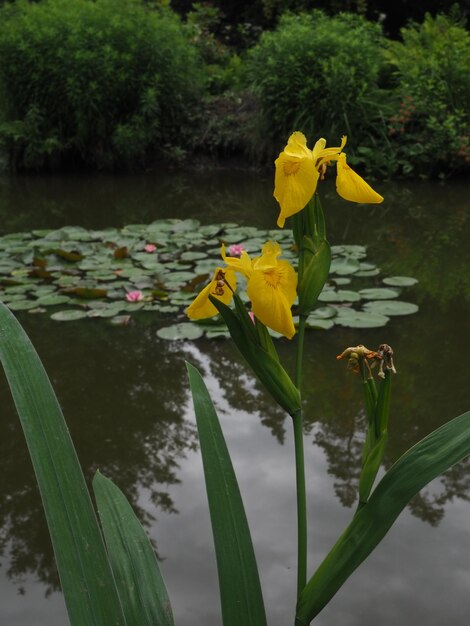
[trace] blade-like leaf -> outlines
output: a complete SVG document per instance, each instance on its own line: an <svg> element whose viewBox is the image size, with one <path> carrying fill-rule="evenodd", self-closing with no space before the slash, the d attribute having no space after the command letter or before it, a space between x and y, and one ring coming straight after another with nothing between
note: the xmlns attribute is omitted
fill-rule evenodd
<svg viewBox="0 0 470 626"><path fill-rule="evenodd" d="M47 375L33 346L18 322L5 306L0 303L0 356L22 425L40 490L68 612L72 626L124 626L125 622L116 588L99 527L81 469L62 413Z"/></svg>
<svg viewBox="0 0 470 626"><path fill-rule="evenodd" d="M266 618L256 562L247 521L235 474L216 413L206 387L197 369L187 363L188 372L193 399L201 448L217 562L223 621L223 626L266 626Z"/></svg>
<svg viewBox="0 0 470 626"><path fill-rule="evenodd" d="M296 622L297 626L307 626L329 601L351 574L372 551L383 538L407 503L429 482L458 462L470 455L470 411L444 425L423 439L404 454L390 469L378 485L363 508L358 511L350 524L326 557L303 591L298 602Z"/></svg>
<svg viewBox="0 0 470 626"><path fill-rule="evenodd" d="M153 548L145 532L125 496L115 484L97 471L93 481L93 487L110 560L126 618L127 626L174 626L170 602Z"/></svg>

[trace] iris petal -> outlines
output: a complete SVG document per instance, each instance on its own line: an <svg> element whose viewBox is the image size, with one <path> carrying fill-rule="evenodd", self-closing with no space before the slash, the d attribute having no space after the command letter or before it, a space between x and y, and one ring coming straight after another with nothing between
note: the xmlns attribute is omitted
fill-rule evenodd
<svg viewBox="0 0 470 626"><path fill-rule="evenodd" d="M337 163L337 168L336 189L338 194L346 200L359 203L381 203L384 198L370 187L366 181L350 168L346 161L346 156L343 152L339 157Z"/></svg>
<svg viewBox="0 0 470 626"><path fill-rule="evenodd" d="M216 268L212 281L202 290L191 304L186 310L186 313L189 318L194 320L212 317L218 314L216 307L210 302L209 297L211 295L223 302L225 304L229 304L233 296L233 292L236 287L236 278L235 271L230 268ZM218 284L218 278L221 271L224 276L224 280L229 284L231 288L226 285L222 286Z"/></svg>
<svg viewBox="0 0 470 626"><path fill-rule="evenodd" d="M305 207L315 192L319 175L312 158L301 158L291 157L284 152L279 155L275 162L276 167L274 196L279 203L281 208L280 214L277 223L280 228L284 227L285 219L300 211Z"/></svg>
<svg viewBox="0 0 470 626"><path fill-rule="evenodd" d="M264 324L270 328L290 338L296 333L292 317L291 307L296 297L297 276L293 268L288 261L282 260L277 262L275 266L271 266L267 269L255 269L248 283L247 292L251 302L254 315ZM263 258L269 254L265 254L258 260L262 262L259 267L264 268L268 267Z"/></svg>

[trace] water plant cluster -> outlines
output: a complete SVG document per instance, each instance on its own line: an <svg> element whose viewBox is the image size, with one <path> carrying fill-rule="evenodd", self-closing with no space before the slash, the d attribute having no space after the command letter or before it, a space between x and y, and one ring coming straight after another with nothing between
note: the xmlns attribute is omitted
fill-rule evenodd
<svg viewBox="0 0 470 626"><path fill-rule="evenodd" d="M229 223L203 225L196 219L160 219L148 224L132 224L120 229L90 230L75 226L10 234L0 238L0 297L12 311L49 314L55 321L70 321L87 318L105 318L117 324L126 323L138 313L154 314L162 326L157 332L158 336L168 339L195 339L204 335L209 338L228 336L227 328L220 319L191 322L182 319L185 310L220 260L221 242L228 247L238 244L252 256L258 255L267 238L280 243L284 257L296 265L297 255L290 230L269 230ZM418 305L401 300L402 289L417 283L412 277L383 277L378 267L368 259L365 245L339 245L332 247L333 258L328 282L319 297L319 305L307 318L307 327L326 330L336 326L367 328L384 326L392 316L409 314L418 311ZM246 292L242 291L242 300L249 301Z"/></svg>

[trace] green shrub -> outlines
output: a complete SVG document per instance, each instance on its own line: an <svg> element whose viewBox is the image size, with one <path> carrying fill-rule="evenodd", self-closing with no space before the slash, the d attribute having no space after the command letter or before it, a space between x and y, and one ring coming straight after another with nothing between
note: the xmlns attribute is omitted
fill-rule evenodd
<svg viewBox="0 0 470 626"><path fill-rule="evenodd" d="M320 11L298 15L286 14L275 31L263 34L258 44L248 54L248 79L252 84L259 101L262 128L269 139L268 149L285 141L291 131L301 129L311 140L323 136L331 142L336 141L344 134L348 134L353 144L358 146L382 121L383 91L378 86L382 63L381 48L384 42L380 27L357 15L343 14L329 18Z"/></svg>
<svg viewBox="0 0 470 626"><path fill-rule="evenodd" d="M37 4L20 0L0 8L0 100L3 106L0 127L0 139L8 150L11 165L19 169L82 165L102 169L135 165L144 162L151 150L159 154L183 145L185 131L190 125L201 83L197 54L187 39L180 21L168 10L157 10L136 0L44 0Z"/></svg>
<svg viewBox="0 0 470 626"><path fill-rule="evenodd" d="M442 14L433 18L428 14L422 24L412 24L401 30L403 42L389 42L390 60L396 72L398 101L396 110L389 121L389 134L397 164L401 173L423 176L447 175L458 172L462 173L470 169L469 113L470 109L470 36L463 26Z"/></svg>

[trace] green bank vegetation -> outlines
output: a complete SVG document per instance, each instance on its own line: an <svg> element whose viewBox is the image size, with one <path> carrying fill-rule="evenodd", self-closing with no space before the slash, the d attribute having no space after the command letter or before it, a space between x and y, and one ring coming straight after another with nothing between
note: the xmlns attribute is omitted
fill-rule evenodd
<svg viewBox="0 0 470 626"><path fill-rule="evenodd" d="M470 98L470 36L456 8L449 16L427 14L421 22L409 22L395 40L385 36L382 25L358 12L329 14L310 9L307 2L286 3L291 12L282 14L278 2L261 2L265 22L247 21L248 10L243 3L239 24L227 24L230 2L222 13L217 3L145 2L141 0L45 0L35 3L19 0L0 6L0 161L15 171L43 171L84 168L100 170L137 169L156 163L192 164L196 161L237 157L247 166L268 163L292 130L301 130L310 137L324 136L333 144L345 133L356 148L350 162L376 176L440 177L466 174L470 168L469 122Z"/></svg>

